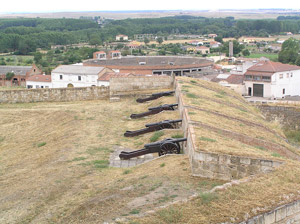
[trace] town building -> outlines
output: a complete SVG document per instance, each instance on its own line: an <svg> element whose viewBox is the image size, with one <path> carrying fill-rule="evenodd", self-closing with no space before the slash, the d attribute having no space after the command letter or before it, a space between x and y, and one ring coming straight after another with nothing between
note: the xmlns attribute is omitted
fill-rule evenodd
<svg viewBox="0 0 300 224"><path fill-rule="evenodd" d="M116 41L128 41L128 36L127 35L123 35L121 34L116 36Z"/></svg>
<svg viewBox="0 0 300 224"><path fill-rule="evenodd" d="M42 71L35 65L31 65L33 66L0 66L0 86L26 86L26 79L31 76L34 75L38 75L42 74ZM13 73L14 75L9 79L7 79L7 74L9 73Z"/></svg>
<svg viewBox="0 0 300 224"><path fill-rule="evenodd" d="M147 38L149 40L155 40L155 36L152 34L135 34L134 37L134 39L139 41L143 41Z"/></svg>
<svg viewBox="0 0 300 224"><path fill-rule="evenodd" d="M40 88L52 88L51 75L47 75L43 74L44 75L35 75L29 76L26 80L26 88L31 89L31 88L35 89Z"/></svg>
<svg viewBox="0 0 300 224"><path fill-rule="evenodd" d="M103 60L106 59L107 55L106 57L106 52L104 51L98 51L93 53L93 58L96 59L102 60L101 59Z"/></svg>
<svg viewBox="0 0 300 224"><path fill-rule="evenodd" d="M103 67L93 66L71 65L61 65L54 69L51 73L52 88L57 88L76 87L80 87L97 86L98 84L98 78L102 76L104 73L109 72L113 72L111 69Z"/></svg>
<svg viewBox="0 0 300 224"><path fill-rule="evenodd" d="M94 66L105 67L118 72L123 73L131 73L135 75L150 75L154 74L159 75L172 75L181 76L187 73L198 71L200 71L203 69L211 69L214 64L213 60L209 60L202 58L197 57L175 56L127 56L121 58L117 60L110 59L104 60L98 60L92 59L84 61L83 64L85 66Z"/></svg>
<svg viewBox="0 0 300 224"><path fill-rule="evenodd" d="M273 99L279 98L283 98L286 96L300 96L300 67L295 65L283 64L279 62L265 61L260 61L260 62L248 68L244 76L244 82L246 90L246 95L250 96L261 97L265 97Z"/></svg>
<svg viewBox="0 0 300 224"><path fill-rule="evenodd" d="M140 49L142 47L142 43L137 41L133 41L129 43L125 46L129 47L129 49Z"/></svg>

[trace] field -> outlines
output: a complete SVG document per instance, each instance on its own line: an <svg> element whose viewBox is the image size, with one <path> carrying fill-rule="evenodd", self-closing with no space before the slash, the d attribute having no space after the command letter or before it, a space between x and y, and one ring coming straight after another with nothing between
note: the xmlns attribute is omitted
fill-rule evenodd
<svg viewBox="0 0 300 224"><path fill-rule="evenodd" d="M178 111L163 112L151 117L132 120L128 118L131 113L141 112L152 106L156 106L165 103L175 103L175 97L165 97L154 102L143 104L137 104L132 98L121 102L109 103L105 101L94 101L63 103L36 103L26 104L0 105L0 192L0 223L96 223L113 220L117 217L124 217L135 214L141 214L158 206L165 205L176 200L182 200L192 195L210 189L224 182L191 177L188 158L182 155L164 157L133 168L109 168L109 155L116 149L122 147L133 149L140 149L155 135L154 141L174 136L182 136L182 130L164 130L158 135L151 133L139 137L129 138L122 137L125 131L143 128L145 124L167 119L178 119Z"/></svg>
<svg viewBox="0 0 300 224"><path fill-rule="evenodd" d="M135 167L127 168L109 167L111 153L121 148L134 150L142 148L144 144L170 137L183 136L181 129L149 133L139 137L128 138L122 137L125 131L143 128L145 124L167 119L179 119L179 111L166 111L156 115L134 120L129 118L130 114L146 111L150 107L176 102L175 96L161 98L144 104L137 104L133 98L123 99L119 102L110 103L104 100L93 101L50 103L0 104L0 223L99 223L108 222L123 223L219 223L229 221L240 221L247 217L269 210L281 204L297 199L300 186L300 169L299 162L281 155L271 150L248 145L222 135L222 132L215 132L196 127L197 143L199 149L208 151L250 156L283 161L283 165L271 173L258 175L222 191L210 191L217 186L224 185L224 181L192 177L188 157L182 154L161 157ZM187 110L193 122L200 122L221 129L226 129L284 146L289 151L299 155L299 151L285 142L278 124L266 122L257 109L248 104L240 97L230 90L215 84L193 79L181 79L180 83L186 104L194 107ZM227 117L233 117L240 120L232 120ZM251 121L253 125L244 125Z"/></svg>

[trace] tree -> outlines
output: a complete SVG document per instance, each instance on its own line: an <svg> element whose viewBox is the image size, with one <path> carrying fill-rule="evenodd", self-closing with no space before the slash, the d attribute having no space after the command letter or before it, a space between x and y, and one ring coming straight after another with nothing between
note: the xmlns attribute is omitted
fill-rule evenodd
<svg viewBox="0 0 300 224"><path fill-rule="evenodd" d="M146 45L151 41L147 38L145 38L144 41L145 45Z"/></svg>
<svg viewBox="0 0 300 224"><path fill-rule="evenodd" d="M299 56L298 52L299 52L300 47L299 45L299 41L293 38L289 38L288 40L284 41L283 45L282 43L282 48L278 55L278 60L283 63L290 63L295 64L298 62L296 62Z"/></svg>
<svg viewBox="0 0 300 224"><path fill-rule="evenodd" d="M250 55L250 51L248 49L244 49L242 52L243 56L249 56Z"/></svg>
<svg viewBox="0 0 300 224"><path fill-rule="evenodd" d="M15 74L13 72L9 72L7 73L6 74L6 80L11 80L13 78Z"/></svg>
<svg viewBox="0 0 300 224"><path fill-rule="evenodd" d="M214 38L214 40L220 43L223 43L223 39L222 36L218 36Z"/></svg>
<svg viewBox="0 0 300 224"><path fill-rule="evenodd" d="M163 42L163 38L162 37L158 37L156 40L156 42L158 42L160 44L164 43Z"/></svg>
<svg viewBox="0 0 300 224"><path fill-rule="evenodd" d="M42 59L43 56L41 52L36 52L34 55L34 59L35 63L39 64Z"/></svg>

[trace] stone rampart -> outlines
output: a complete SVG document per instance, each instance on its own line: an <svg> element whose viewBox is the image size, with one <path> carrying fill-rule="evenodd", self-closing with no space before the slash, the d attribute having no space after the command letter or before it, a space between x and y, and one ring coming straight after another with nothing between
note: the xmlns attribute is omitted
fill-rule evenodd
<svg viewBox="0 0 300 224"><path fill-rule="evenodd" d="M265 116L267 120L271 121L272 120L278 121L283 127L287 129L300 130L300 107L293 107L281 106L263 105L259 105L258 107L262 112Z"/></svg>
<svg viewBox="0 0 300 224"><path fill-rule="evenodd" d="M154 90L171 88L173 83L173 78L170 76L137 76L135 77L111 78L110 82L110 96L125 96L138 95L146 93L150 93Z"/></svg>
<svg viewBox="0 0 300 224"><path fill-rule="evenodd" d="M0 103L20 103L41 102L53 102L76 101L88 100L107 99L109 96L109 87L78 87L76 88L55 88L35 89L13 90L8 90L0 91Z"/></svg>
<svg viewBox="0 0 300 224"><path fill-rule="evenodd" d="M220 154L209 152L202 151L197 148L196 142L196 138L194 128L194 122L190 118L188 114L187 108L188 108L183 99L180 87L175 80L176 98L177 98L179 111L182 118L182 126L184 134L187 139L184 150L185 153L188 154L190 161L193 175L208 178L227 180L239 179L241 178L260 173L266 173L270 172L275 168L281 165L283 162L263 159L257 158L253 158L241 156L236 156L224 154Z"/></svg>

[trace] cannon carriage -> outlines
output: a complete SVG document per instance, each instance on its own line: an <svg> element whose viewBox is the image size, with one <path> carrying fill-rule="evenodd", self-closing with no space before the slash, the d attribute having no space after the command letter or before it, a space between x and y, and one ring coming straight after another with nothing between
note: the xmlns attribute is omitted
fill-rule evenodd
<svg viewBox="0 0 300 224"><path fill-rule="evenodd" d="M157 142L145 144L143 149L137 150L136 151L128 152L122 151L119 156L121 160L122 159L125 160L144 155L151 153L156 153L160 156L168 154L179 154L181 150L181 148L180 143L185 141L188 139L184 138L170 138Z"/></svg>

